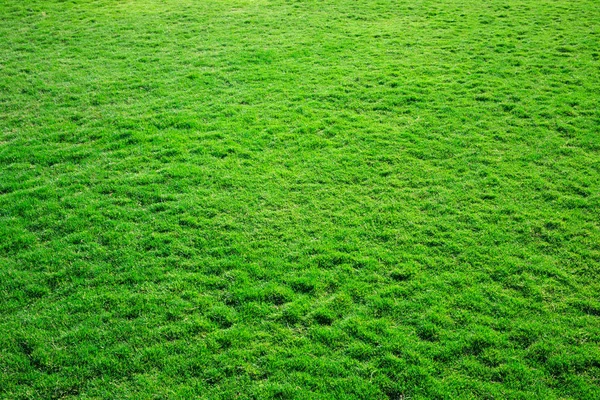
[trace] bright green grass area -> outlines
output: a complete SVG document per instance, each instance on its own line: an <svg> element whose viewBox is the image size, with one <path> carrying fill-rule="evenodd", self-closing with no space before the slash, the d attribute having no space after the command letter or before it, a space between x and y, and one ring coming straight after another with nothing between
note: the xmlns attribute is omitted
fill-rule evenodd
<svg viewBox="0 0 600 400"><path fill-rule="evenodd" d="M600 6L597 0L373 0L288 1L278 0L148 0L46 1L0 0L0 398L182 398L415 399L446 398L599 399L600 391Z"/></svg>

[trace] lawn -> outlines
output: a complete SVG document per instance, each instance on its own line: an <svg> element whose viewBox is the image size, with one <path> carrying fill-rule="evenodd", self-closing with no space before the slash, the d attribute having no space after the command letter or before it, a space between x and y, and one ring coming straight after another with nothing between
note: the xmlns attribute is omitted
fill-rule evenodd
<svg viewBox="0 0 600 400"><path fill-rule="evenodd" d="M596 0L71 0L0 0L0 399L154 399L181 398L230 399L600 399L600 3Z"/></svg>

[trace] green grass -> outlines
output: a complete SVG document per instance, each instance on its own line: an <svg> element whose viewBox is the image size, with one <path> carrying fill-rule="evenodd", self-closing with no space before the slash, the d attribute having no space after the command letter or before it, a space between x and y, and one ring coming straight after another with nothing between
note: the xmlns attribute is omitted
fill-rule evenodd
<svg viewBox="0 0 600 400"><path fill-rule="evenodd" d="M458 398L599 399L600 395L600 7L597 0L328 0L138 0L56 1L0 0L0 397L8 399L85 398L331 398L454 399Z"/></svg>

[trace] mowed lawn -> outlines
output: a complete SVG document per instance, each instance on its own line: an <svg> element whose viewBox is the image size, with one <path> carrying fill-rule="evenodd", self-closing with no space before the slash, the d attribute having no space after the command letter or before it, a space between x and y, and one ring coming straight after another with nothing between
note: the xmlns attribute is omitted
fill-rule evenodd
<svg viewBox="0 0 600 400"><path fill-rule="evenodd" d="M597 0L72 0L0 0L0 398L5 399L265 399L600 399L600 4Z"/></svg>

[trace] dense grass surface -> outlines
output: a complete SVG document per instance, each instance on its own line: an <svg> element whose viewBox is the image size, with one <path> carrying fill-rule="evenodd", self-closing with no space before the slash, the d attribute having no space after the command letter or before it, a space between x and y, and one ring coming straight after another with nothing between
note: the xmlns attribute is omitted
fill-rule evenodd
<svg viewBox="0 0 600 400"><path fill-rule="evenodd" d="M5 398L334 398L600 398L600 6L596 0L387 1L175 0L24 1L0 0L0 397Z"/></svg>

